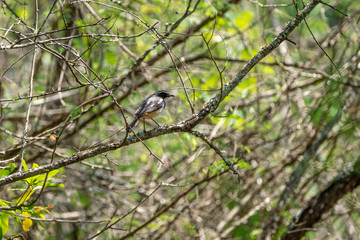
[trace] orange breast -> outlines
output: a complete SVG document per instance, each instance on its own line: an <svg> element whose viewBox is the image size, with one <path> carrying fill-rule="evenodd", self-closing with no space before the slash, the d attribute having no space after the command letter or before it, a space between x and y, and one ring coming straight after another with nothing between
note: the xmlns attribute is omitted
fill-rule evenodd
<svg viewBox="0 0 360 240"><path fill-rule="evenodd" d="M158 115L160 111L153 111L155 112L147 113L143 114L141 118L144 118L149 119L154 117Z"/></svg>

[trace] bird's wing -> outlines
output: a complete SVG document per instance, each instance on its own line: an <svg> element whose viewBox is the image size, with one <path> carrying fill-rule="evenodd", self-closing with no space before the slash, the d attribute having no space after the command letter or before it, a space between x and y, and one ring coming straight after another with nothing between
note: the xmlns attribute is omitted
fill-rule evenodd
<svg viewBox="0 0 360 240"><path fill-rule="evenodd" d="M150 98L154 95L151 95L145 99L139 106L135 112L134 115L136 116L140 114L138 113L140 113L145 109L146 109L145 107L148 103L149 98Z"/></svg>
<svg viewBox="0 0 360 240"><path fill-rule="evenodd" d="M153 112L162 108L163 108L164 104L164 100L161 98L157 96L153 96L153 95L143 101L142 103L136 111L135 114L137 116L141 116L144 114Z"/></svg>

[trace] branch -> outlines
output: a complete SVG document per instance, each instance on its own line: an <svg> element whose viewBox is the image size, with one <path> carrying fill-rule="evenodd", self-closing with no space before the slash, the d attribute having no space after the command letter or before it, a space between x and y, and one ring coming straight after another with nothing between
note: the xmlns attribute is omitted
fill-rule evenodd
<svg viewBox="0 0 360 240"><path fill-rule="evenodd" d="M161 215L176 205L179 200L186 196L196 187L200 185L205 182L207 182L217 177L219 175L217 174L214 175L209 177L207 177L199 181L194 184L184 192L176 197L174 200L159 211L152 217L144 223L139 226L135 229L130 232L124 236L121 237L120 240L125 239L126 239L132 236L140 230L152 222L156 219Z"/></svg>
<svg viewBox="0 0 360 240"><path fill-rule="evenodd" d="M355 163L352 171L348 172L343 172L338 175L327 188L320 193L310 201L307 207L303 210L298 219L294 224L292 224L282 237L281 239L285 240L297 240L302 238L308 230L312 228L317 222L321 221L321 217L332 208L333 208L337 201L343 197L347 193L352 191L360 185L360 158L359 156Z"/></svg>
<svg viewBox="0 0 360 240"><path fill-rule="evenodd" d="M192 135L193 135L201 139L213 149L223 160L228 167L234 174L238 176L238 180L240 184L241 177L239 173L234 169L233 165L224 155L221 151L221 150L216 147L212 142L210 139L209 139L203 134L197 131L191 131Z"/></svg>
<svg viewBox="0 0 360 240"><path fill-rule="evenodd" d="M30 77L29 90L29 100L26 115L25 127L24 128L22 141L20 154L20 158L18 167L18 171L20 171L21 173L22 167L22 162L24 157L25 149L27 142L26 140L27 136L28 128L30 120L30 116L33 91L33 86L35 73L35 69L37 52L37 48L35 46L33 53L32 64ZM38 30L39 10L38 6L38 2L39 1L35 0L35 29L34 33L36 34Z"/></svg>
<svg viewBox="0 0 360 240"><path fill-rule="evenodd" d="M88 240L93 239L104 232L108 229L110 228L126 217L130 214L134 212L137 208L151 197L162 185L161 182L154 190L141 201L140 201L135 207L125 214L120 218L113 222L109 221L108 222L103 228L102 230L101 230L97 233L89 238L90 239ZM117 212L113 213L116 214L116 213Z"/></svg>
<svg viewBox="0 0 360 240"><path fill-rule="evenodd" d="M225 2L219 10L218 10L216 15L212 15L205 18L199 23L195 26L191 26L184 34L179 37L174 39L170 44L169 42L169 48L172 49L176 46L184 42L192 36L192 34L198 31L203 27L212 21L217 17L221 17L230 9L232 8L228 7L233 4L237 4L241 0L230 0L226 2ZM167 54L167 53L166 49L164 49L161 51L147 62L147 64L151 66L152 65ZM176 25L177 27L177 23L175 23L174 26ZM173 30L173 27L170 29Z"/></svg>
<svg viewBox="0 0 360 240"><path fill-rule="evenodd" d="M154 45L144 52L144 53L141 57L137 58L136 62L132 66L128 73L121 77L119 81L112 88L113 92L115 92L125 79L132 79L142 72L137 69L142 64L145 58L160 44L158 40ZM191 37L193 33L199 31L203 27L213 20L214 20L215 16L208 16L202 20L199 24L189 27L182 36L174 39L169 45L169 50L176 46L184 42ZM102 114L115 106L113 102L98 112L89 117L89 119L84 121L78 128L81 129ZM147 79L143 79L134 86L129 89L121 96L116 100L120 101L124 99L131 94L133 89L137 89L149 83ZM219 17L223 16L229 9L229 5L233 4L237 4L240 0L230 0L222 5L224 6L218 10L217 15ZM153 65L167 54L167 50L163 50L146 62L147 67ZM163 37L165 38L170 35L171 31L175 31L174 27L179 25L183 18L182 16L180 19L176 21L171 28ZM75 134L75 131L69 135Z"/></svg>
<svg viewBox="0 0 360 240"><path fill-rule="evenodd" d="M282 192L278 201L275 207L271 211L268 220L265 224L265 227L261 239L271 239L271 236L276 228L280 220L280 212L285 205L286 205L287 201L290 196L294 191L298 185L302 176L304 175L309 165L310 159L312 159L323 142L326 140L329 133L337 122L341 119L342 113L342 109L340 109L330 122L326 125L324 129L319 136L305 153L302 159L295 168L291 174L285 188Z"/></svg>
<svg viewBox="0 0 360 240"><path fill-rule="evenodd" d="M286 40L288 36L313 9L319 4L320 0L312 0L303 10L299 12L291 22L285 26L284 30L269 44L262 48L240 71L231 82L224 85L224 90L222 94L218 94L208 101L198 114L194 115L188 119L179 123L173 125L160 127L148 132L138 134L138 137L144 140L150 139L162 135L164 135L176 132L188 132L211 113L222 100L230 94L238 85L250 70L266 56L270 54L275 49L284 41ZM33 169L21 173L17 173L4 177L0 179L0 186L40 174L69 165L105 152L115 150L140 141L134 136L127 137L128 138L108 144L76 153L69 157L62 160L58 161L53 164L49 164Z"/></svg>

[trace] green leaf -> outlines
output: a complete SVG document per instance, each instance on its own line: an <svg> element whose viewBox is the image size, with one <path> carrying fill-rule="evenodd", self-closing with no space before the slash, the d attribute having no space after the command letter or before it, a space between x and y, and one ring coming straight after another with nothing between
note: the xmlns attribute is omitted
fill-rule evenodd
<svg viewBox="0 0 360 240"><path fill-rule="evenodd" d="M40 166L36 163L34 163L33 162L32 169L37 168Z"/></svg>
<svg viewBox="0 0 360 240"><path fill-rule="evenodd" d="M49 179L55 176L59 171L60 170L54 170L50 172L49 171L48 178ZM42 174L39 178L38 176L38 181L44 181L46 176L46 174Z"/></svg>
<svg viewBox="0 0 360 240"><path fill-rule="evenodd" d="M246 90L252 92L256 92L257 90L256 86L257 80L257 78L255 77L250 77L241 82L238 86L239 89Z"/></svg>
<svg viewBox="0 0 360 240"><path fill-rule="evenodd" d="M61 187L64 188L65 187L64 184L60 184L56 183L47 182L45 186L48 187L53 187L57 188Z"/></svg>
<svg viewBox="0 0 360 240"><path fill-rule="evenodd" d="M35 191L31 186L29 190L28 190L17 199L17 203L18 205L23 203L28 200Z"/></svg>
<svg viewBox="0 0 360 240"><path fill-rule="evenodd" d="M111 65L115 65L118 61L117 57L118 55L113 51L107 51L105 54L105 58L107 62Z"/></svg>
<svg viewBox="0 0 360 240"><path fill-rule="evenodd" d="M287 228L286 226L282 226L284 227L280 227L277 231L274 236L274 239L279 239L281 235L283 235L285 231Z"/></svg>
<svg viewBox="0 0 360 240"><path fill-rule="evenodd" d="M251 152L250 148L248 146L244 146L244 148L249 154Z"/></svg>
<svg viewBox="0 0 360 240"><path fill-rule="evenodd" d="M7 166L0 170L0 177L7 176L12 173L15 168L15 164L13 163L8 164Z"/></svg>
<svg viewBox="0 0 360 240"><path fill-rule="evenodd" d="M3 200L4 199L0 199L0 206L4 207L8 207L10 205L7 205L11 203L11 202Z"/></svg>
<svg viewBox="0 0 360 240"><path fill-rule="evenodd" d="M23 158L22 163L23 169L26 171L28 171L28 168L24 159Z"/></svg>
<svg viewBox="0 0 360 240"><path fill-rule="evenodd" d="M251 169L251 165L249 163L245 162L242 160L237 163L237 164L240 168L245 169Z"/></svg>
<svg viewBox="0 0 360 240"><path fill-rule="evenodd" d="M316 234L314 232L308 231L307 231L305 235L307 238L308 239L315 239L316 238Z"/></svg>
<svg viewBox="0 0 360 240"><path fill-rule="evenodd" d="M245 30L250 24L251 23L254 16L254 13L252 11L248 10L244 10L240 12L236 18L235 23L237 27L241 30Z"/></svg>
<svg viewBox="0 0 360 240"><path fill-rule="evenodd" d="M251 237L256 236L257 236L261 234L263 231L262 229L255 229L251 231L250 236L253 236Z"/></svg>
<svg viewBox="0 0 360 240"><path fill-rule="evenodd" d="M2 212L0 212L0 238L1 240L6 233L8 229L9 223L9 214Z"/></svg>

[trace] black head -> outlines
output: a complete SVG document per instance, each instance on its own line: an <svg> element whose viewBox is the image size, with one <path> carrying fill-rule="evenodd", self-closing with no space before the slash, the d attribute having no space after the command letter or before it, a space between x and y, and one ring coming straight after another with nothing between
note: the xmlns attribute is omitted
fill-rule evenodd
<svg viewBox="0 0 360 240"><path fill-rule="evenodd" d="M158 96L164 99L168 97L175 97L175 96L170 94L166 91L165 90L161 90L156 92L155 91L154 95Z"/></svg>

